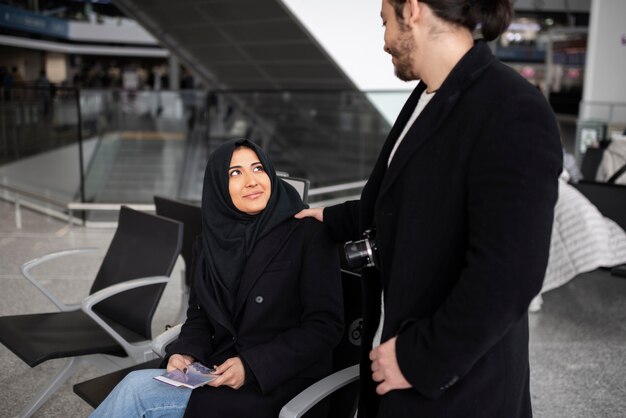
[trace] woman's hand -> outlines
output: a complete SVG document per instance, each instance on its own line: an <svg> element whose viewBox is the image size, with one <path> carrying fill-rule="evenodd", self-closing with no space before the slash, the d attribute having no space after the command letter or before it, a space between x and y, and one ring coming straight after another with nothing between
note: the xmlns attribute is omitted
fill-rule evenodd
<svg viewBox="0 0 626 418"><path fill-rule="evenodd" d="M188 355L174 354L169 359L167 366L167 371L169 372L176 369L186 372L187 367L194 362L194 358Z"/></svg>
<svg viewBox="0 0 626 418"><path fill-rule="evenodd" d="M294 215L296 219L301 219L307 217L312 217L318 220L319 222L323 222L323 212L324 208L322 207L317 207L319 208L304 209Z"/></svg>
<svg viewBox="0 0 626 418"><path fill-rule="evenodd" d="M239 357L234 357L226 360L225 362L218 366L214 366L215 374L220 376L207 384L210 386L216 387L223 386L228 386L236 390L243 386L245 379L245 370L242 361Z"/></svg>

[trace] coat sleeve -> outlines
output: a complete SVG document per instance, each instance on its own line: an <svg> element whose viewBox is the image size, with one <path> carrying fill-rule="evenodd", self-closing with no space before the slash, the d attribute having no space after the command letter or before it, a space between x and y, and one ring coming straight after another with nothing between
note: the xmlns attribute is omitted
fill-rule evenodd
<svg viewBox="0 0 626 418"><path fill-rule="evenodd" d="M332 242L325 228L313 221L308 224L314 233L306 235L303 250L303 258L299 280L299 296L302 309L300 315L299 326L291 328L277 335L267 343L256 346L240 353L254 374L263 393L269 392L314 364L325 355L330 356L334 347L340 342L343 329L343 302L341 281L336 244Z"/></svg>
<svg viewBox="0 0 626 418"><path fill-rule="evenodd" d="M201 362L206 362L212 351L212 337L214 333L212 326L205 312L201 307L197 299L197 295L192 285L190 292L189 302L186 319L182 327L178 338L166 348L167 355L162 364L166 365L171 355L176 354L182 354L189 355ZM202 258L197 256L199 254L201 243L199 238L194 245L193 254L193 265L194 273L193 277L197 277L197 270L203 268L202 263Z"/></svg>
<svg viewBox="0 0 626 418"><path fill-rule="evenodd" d="M396 344L396 351L400 369L416 390L430 398L437 398L449 387L461 380L480 359L526 314L531 299L540 291L547 264L554 207L558 193L557 181L562 164L562 154L557 127L551 110L542 97L530 94L511 95L500 107L502 111L494 113L478 139L469 161L467 188L468 241L465 265L454 288L432 317L407 322L400 331Z"/></svg>
<svg viewBox="0 0 626 418"><path fill-rule="evenodd" d="M324 208L324 223L329 230L332 238L337 242L343 243L347 241L361 238L362 231L359 226L360 212L360 200L343 202L344 203Z"/></svg>

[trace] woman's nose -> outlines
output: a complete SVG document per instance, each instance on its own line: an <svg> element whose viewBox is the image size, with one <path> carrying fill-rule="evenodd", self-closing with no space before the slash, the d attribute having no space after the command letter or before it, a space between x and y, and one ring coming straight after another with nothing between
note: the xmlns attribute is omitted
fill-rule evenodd
<svg viewBox="0 0 626 418"><path fill-rule="evenodd" d="M245 182L246 187L253 187L257 185L258 183L254 175L247 175L246 178L246 184Z"/></svg>

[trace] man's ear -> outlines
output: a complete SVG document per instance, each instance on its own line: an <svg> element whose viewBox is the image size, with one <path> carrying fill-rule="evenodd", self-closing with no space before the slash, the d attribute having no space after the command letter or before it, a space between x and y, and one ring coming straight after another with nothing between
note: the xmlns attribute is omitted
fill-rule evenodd
<svg viewBox="0 0 626 418"><path fill-rule="evenodd" d="M406 0L405 5L403 10L403 14L404 22L407 26L412 27L416 24L420 17L421 11L420 5L422 5L420 0Z"/></svg>

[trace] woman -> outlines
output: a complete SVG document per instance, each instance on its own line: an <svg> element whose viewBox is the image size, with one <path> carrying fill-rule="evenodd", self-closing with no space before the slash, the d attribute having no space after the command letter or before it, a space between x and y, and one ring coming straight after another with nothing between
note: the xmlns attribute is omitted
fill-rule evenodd
<svg viewBox="0 0 626 418"><path fill-rule="evenodd" d="M193 390L176 388L152 379L164 370L149 370L132 373L120 383L94 413L92 417L135 416L276 417L281 407L300 391L330 372L332 350L342 335L342 295L337 250L322 226L314 221L298 221L292 216L305 207L295 190L277 177L270 160L258 146L247 140L234 140L221 145L209 158L204 181L202 208L203 233L196 245L196 260L194 264L194 279L186 321L177 340L168 347L167 370L183 370L195 360L216 369L217 378L205 386Z"/></svg>

